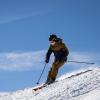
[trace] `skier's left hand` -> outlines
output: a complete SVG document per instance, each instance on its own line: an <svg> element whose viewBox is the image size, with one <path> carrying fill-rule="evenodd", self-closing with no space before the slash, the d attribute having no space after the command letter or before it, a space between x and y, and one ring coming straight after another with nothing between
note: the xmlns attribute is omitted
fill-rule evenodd
<svg viewBox="0 0 100 100"><path fill-rule="evenodd" d="M49 59L48 61L46 58L45 63L49 63Z"/></svg>

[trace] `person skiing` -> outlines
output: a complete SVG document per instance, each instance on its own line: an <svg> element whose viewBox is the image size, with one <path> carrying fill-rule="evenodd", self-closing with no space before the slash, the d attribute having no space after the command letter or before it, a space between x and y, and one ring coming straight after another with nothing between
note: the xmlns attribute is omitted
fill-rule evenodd
<svg viewBox="0 0 100 100"><path fill-rule="evenodd" d="M64 65L67 60L67 59L69 52L69 51L66 45L64 44L66 43L63 43L62 39L57 37L55 34L51 34L49 38L50 45L48 50L46 54L45 62L48 63L49 63L50 56L53 52L55 57L55 58L51 68L48 73L47 79L45 83L45 84L49 84L53 83L56 79L56 77L58 73L59 68Z"/></svg>

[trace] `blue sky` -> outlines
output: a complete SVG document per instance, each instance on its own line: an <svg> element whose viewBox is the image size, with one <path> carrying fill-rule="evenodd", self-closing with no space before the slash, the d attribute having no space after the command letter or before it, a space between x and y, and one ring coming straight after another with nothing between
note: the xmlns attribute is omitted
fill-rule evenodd
<svg viewBox="0 0 100 100"><path fill-rule="evenodd" d="M64 42L68 45L70 52L69 60L91 61L98 63L99 62L100 48L99 44L100 42L100 9L100 1L98 0L0 0L0 91L15 91L19 89L23 89L26 87L31 87L35 85L37 80L44 65L44 61L46 50L47 50L49 45L48 38L51 33L55 33L62 38ZM64 73L82 68L86 65L83 65L68 63L61 70L59 74L59 76ZM41 82L45 80L49 69L52 62L52 58L50 64L48 64L45 72L41 81Z"/></svg>

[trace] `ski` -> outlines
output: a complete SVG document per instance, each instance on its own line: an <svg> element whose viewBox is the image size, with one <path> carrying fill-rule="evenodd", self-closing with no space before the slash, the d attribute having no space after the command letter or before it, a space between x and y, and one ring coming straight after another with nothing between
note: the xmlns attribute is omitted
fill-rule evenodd
<svg viewBox="0 0 100 100"><path fill-rule="evenodd" d="M36 86L38 87L31 89L34 91L35 91L39 90L43 88L56 82L59 82L57 80L49 84L44 84L40 86Z"/></svg>
<svg viewBox="0 0 100 100"><path fill-rule="evenodd" d="M34 91L36 91L43 88L44 87L45 87L49 84L44 84L42 85L32 89Z"/></svg>

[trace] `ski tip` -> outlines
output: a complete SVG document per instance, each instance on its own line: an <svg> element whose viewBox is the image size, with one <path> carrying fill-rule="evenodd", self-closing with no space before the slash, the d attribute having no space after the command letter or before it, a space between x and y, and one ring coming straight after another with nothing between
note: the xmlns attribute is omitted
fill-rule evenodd
<svg viewBox="0 0 100 100"><path fill-rule="evenodd" d="M32 91L37 91L39 89L32 89Z"/></svg>
<svg viewBox="0 0 100 100"><path fill-rule="evenodd" d="M42 89L42 88L48 86L46 85L41 85L43 86L39 86L31 90L36 91Z"/></svg>

